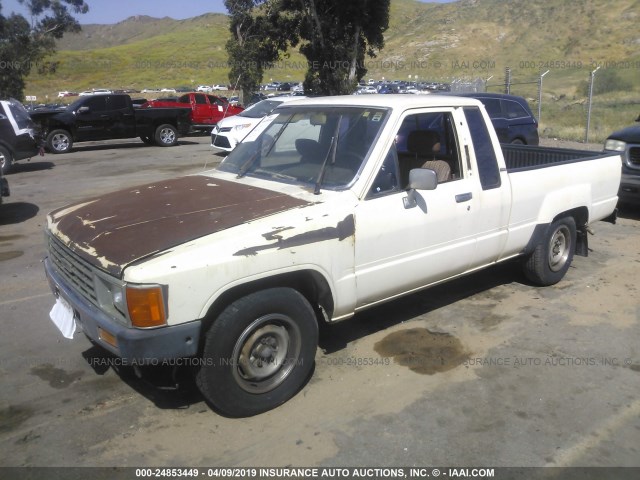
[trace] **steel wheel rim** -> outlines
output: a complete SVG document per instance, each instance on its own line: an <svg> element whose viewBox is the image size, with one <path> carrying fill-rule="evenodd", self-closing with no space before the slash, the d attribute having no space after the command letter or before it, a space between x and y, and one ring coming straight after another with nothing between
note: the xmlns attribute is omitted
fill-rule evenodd
<svg viewBox="0 0 640 480"><path fill-rule="evenodd" d="M271 391L281 384L289 375L294 368L299 358L301 347L301 335L298 325L289 317L282 314L269 314L255 320L244 330L236 342L232 356L232 363L233 375L236 382L242 389L250 393L263 393Z"/></svg>
<svg viewBox="0 0 640 480"><path fill-rule="evenodd" d="M63 151L67 149L69 145L69 141L66 135L61 134L57 134L56 136L55 134L52 140L52 144L53 148L57 151Z"/></svg>
<svg viewBox="0 0 640 480"><path fill-rule="evenodd" d="M173 131L173 130L166 128L161 130L161 141L164 143L173 143L175 140L175 135Z"/></svg>
<svg viewBox="0 0 640 480"><path fill-rule="evenodd" d="M565 226L562 226L555 231L550 241L549 248L549 267L551 271L556 272L562 269L566 265L571 247L571 238L569 229Z"/></svg>
<svg viewBox="0 0 640 480"><path fill-rule="evenodd" d="M4 169L6 165L7 161L6 156L2 153L0 151L0 168Z"/></svg>

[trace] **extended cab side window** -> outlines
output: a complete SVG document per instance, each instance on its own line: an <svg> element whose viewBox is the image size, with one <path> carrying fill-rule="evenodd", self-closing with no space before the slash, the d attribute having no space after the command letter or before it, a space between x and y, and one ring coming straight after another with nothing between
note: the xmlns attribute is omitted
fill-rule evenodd
<svg viewBox="0 0 640 480"><path fill-rule="evenodd" d="M475 153L481 185L483 190L487 190L500 187L501 183L500 173L494 148L487 126L479 108L475 107L465 107L464 112L470 132L473 146Z"/></svg>

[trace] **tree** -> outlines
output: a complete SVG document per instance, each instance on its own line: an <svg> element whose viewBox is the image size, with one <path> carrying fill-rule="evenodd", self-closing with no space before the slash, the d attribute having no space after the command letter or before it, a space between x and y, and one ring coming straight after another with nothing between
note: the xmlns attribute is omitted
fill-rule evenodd
<svg viewBox="0 0 640 480"><path fill-rule="evenodd" d="M231 16L230 23L231 37L226 45L230 64L229 80L234 85L238 84L242 93L242 102L247 102L258 88L263 77L265 68L280 58L281 52L286 51L288 43L292 38L291 20L279 14L276 1L271 0L225 0L224 3Z"/></svg>
<svg viewBox="0 0 640 480"><path fill-rule="evenodd" d="M390 0L280 0L280 9L283 14L297 19L296 37L301 41L300 51L307 59L309 67L304 82L305 92L314 94L331 95L352 93L354 88L367 72L364 62L365 56L376 57L376 50L384 48L384 32L388 29L389 19Z"/></svg>
<svg viewBox="0 0 640 480"><path fill-rule="evenodd" d="M0 2L0 98L14 97L20 99L24 97L25 79L35 66L41 74L55 70L55 65L40 63L55 52L55 41L63 36L67 32L80 32L81 26L71 14L85 14L88 10L88 5L82 0L17 0L26 6L31 18L31 23L21 15L12 14L8 17L2 16L2 6Z"/></svg>

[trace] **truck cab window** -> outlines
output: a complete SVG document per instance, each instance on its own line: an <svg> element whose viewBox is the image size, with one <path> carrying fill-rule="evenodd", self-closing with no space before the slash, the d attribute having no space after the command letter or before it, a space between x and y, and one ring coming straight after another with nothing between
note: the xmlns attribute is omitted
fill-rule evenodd
<svg viewBox="0 0 640 480"><path fill-rule="evenodd" d="M106 96L101 95L97 95L88 99L83 105L89 108L91 112L97 112L106 111L107 107L106 103L107 99Z"/></svg>
<svg viewBox="0 0 640 480"><path fill-rule="evenodd" d="M127 97L123 96L114 96L110 97L110 109L113 110L125 110L129 108L128 102L127 101Z"/></svg>
<svg viewBox="0 0 640 480"><path fill-rule="evenodd" d="M500 187L501 183L500 173L495 153L494 146L485 122L480 111L477 107L465 107L464 111L470 132L473 146L478 167L479 175L482 188L486 190Z"/></svg>
<svg viewBox="0 0 640 480"><path fill-rule="evenodd" d="M436 171L438 178L438 183L442 183L460 179L462 175L459 150L452 116L450 112L430 112L406 116L396 136L399 170L399 178L403 189L408 188L409 173L412 168L428 168Z"/></svg>

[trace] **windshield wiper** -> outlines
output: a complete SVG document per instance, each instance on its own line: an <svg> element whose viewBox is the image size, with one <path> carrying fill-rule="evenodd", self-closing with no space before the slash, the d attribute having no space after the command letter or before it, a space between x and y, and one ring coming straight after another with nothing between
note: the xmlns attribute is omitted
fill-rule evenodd
<svg viewBox="0 0 640 480"><path fill-rule="evenodd" d="M331 164L335 163L337 148L339 134L339 130L342 118L342 115L338 119L334 133L327 154L324 159L317 177L315 184L314 190L314 194L317 195L321 193L321 186L323 182L328 162L331 158Z"/></svg>

